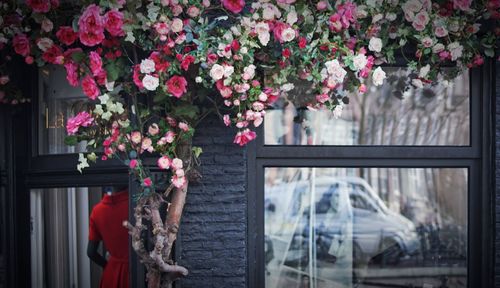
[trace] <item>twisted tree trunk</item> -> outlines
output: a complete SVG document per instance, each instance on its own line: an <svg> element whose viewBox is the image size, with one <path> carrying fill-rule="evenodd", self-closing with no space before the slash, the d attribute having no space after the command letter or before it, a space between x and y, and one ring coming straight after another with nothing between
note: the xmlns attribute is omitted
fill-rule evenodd
<svg viewBox="0 0 500 288"><path fill-rule="evenodd" d="M192 173L191 152L192 150L191 141L187 141L178 146L177 155L183 161L186 172L186 184L181 188L176 188L171 184L163 194L154 193L146 197L142 197L138 202L134 210L135 226L127 222L126 225L132 238L132 245L139 257L141 262L145 265L147 272L147 276L148 288L170 287L174 281L188 274L188 270L182 266L176 265L172 259L172 250L180 225L181 217L186 199L189 177ZM152 231L154 248L149 252L145 247L145 240L141 236L141 232L147 229L142 220L150 221L153 229ZM167 210L165 222L161 216L160 209L167 204ZM170 204L165 200L172 192Z"/></svg>

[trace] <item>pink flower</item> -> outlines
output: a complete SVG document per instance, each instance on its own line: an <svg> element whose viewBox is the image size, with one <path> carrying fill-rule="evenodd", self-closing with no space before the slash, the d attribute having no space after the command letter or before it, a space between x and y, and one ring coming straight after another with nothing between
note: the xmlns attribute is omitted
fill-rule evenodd
<svg viewBox="0 0 500 288"><path fill-rule="evenodd" d="M152 145L152 140L150 138L146 137L144 137L142 141L141 148L143 151L147 151L151 153L154 151L154 147Z"/></svg>
<svg viewBox="0 0 500 288"><path fill-rule="evenodd" d="M167 156L163 156L157 160L157 164L160 169L164 169L165 170L170 168L171 163L171 159Z"/></svg>
<svg viewBox="0 0 500 288"><path fill-rule="evenodd" d="M104 15L105 29L113 36L122 36L125 34L122 28L123 26L123 13L115 9L109 11Z"/></svg>
<svg viewBox="0 0 500 288"><path fill-rule="evenodd" d="M448 31L444 27L440 26L435 28L434 32L436 36L442 38L440 37L444 37L448 35Z"/></svg>
<svg viewBox="0 0 500 288"><path fill-rule="evenodd" d="M187 132L189 129L188 123L187 125L185 122L180 122L179 124L179 128L184 131Z"/></svg>
<svg viewBox="0 0 500 288"><path fill-rule="evenodd" d="M28 37L24 34L17 34L13 39L13 46L16 53L24 57L28 56L30 53L30 45Z"/></svg>
<svg viewBox="0 0 500 288"><path fill-rule="evenodd" d="M58 46L54 44L42 54L42 59L47 62L53 64L62 64L64 58L62 49Z"/></svg>
<svg viewBox="0 0 500 288"><path fill-rule="evenodd" d="M146 187L150 187L152 185L152 181L150 177L148 177L143 180L143 185Z"/></svg>
<svg viewBox="0 0 500 288"><path fill-rule="evenodd" d="M89 57L89 63L90 69L92 73L95 77L97 75L101 72L102 68L102 60L100 56L97 52L93 51L91 51Z"/></svg>
<svg viewBox="0 0 500 288"><path fill-rule="evenodd" d="M176 75L172 77L166 82L166 84L168 92L174 96L174 97L179 98L185 93L187 92L186 85L187 87L187 82L185 78L181 76Z"/></svg>
<svg viewBox="0 0 500 288"><path fill-rule="evenodd" d="M183 167L183 162L182 160L178 158L174 158L172 161L171 166L174 170L182 169Z"/></svg>
<svg viewBox="0 0 500 288"><path fill-rule="evenodd" d="M428 24L430 19L428 13L425 11L423 10L416 14L413 22L412 25L417 31L422 31L424 30L426 25Z"/></svg>
<svg viewBox="0 0 500 288"><path fill-rule="evenodd" d="M245 1L243 0L222 0L222 3L224 7L233 13L238 14L236 13L240 13L243 9L245 5Z"/></svg>
<svg viewBox="0 0 500 288"><path fill-rule="evenodd" d="M458 9L464 11L470 10L469 9L472 2L472 0L453 0L453 7L454 9Z"/></svg>
<svg viewBox="0 0 500 288"><path fill-rule="evenodd" d="M134 144L138 144L140 143L142 139L142 135L141 132L137 131L135 131L131 133L130 139Z"/></svg>
<svg viewBox="0 0 500 288"><path fill-rule="evenodd" d="M95 81L92 76L87 75L87 76L83 78L82 83L82 88L85 95L87 95L87 97L93 100L94 100L99 96L99 92L100 92Z"/></svg>
<svg viewBox="0 0 500 288"><path fill-rule="evenodd" d="M36 13L45 13L49 12L50 8L50 1L46 0L26 0L26 4Z"/></svg>
<svg viewBox="0 0 500 288"><path fill-rule="evenodd" d="M178 175L174 175L172 178L172 184L177 188L181 188L185 185L186 181L185 177L179 177Z"/></svg>
<svg viewBox="0 0 500 288"><path fill-rule="evenodd" d="M321 11L322 10L326 9L327 7L327 2L325 1L320 1L316 4L316 8Z"/></svg>
<svg viewBox="0 0 500 288"><path fill-rule="evenodd" d="M330 97L326 94L318 94L320 95L316 95L316 99L318 102L323 104L324 103L330 99Z"/></svg>
<svg viewBox="0 0 500 288"><path fill-rule="evenodd" d="M132 169L136 168L138 163L139 162L135 159L131 159L133 160L130 160L129 167Z"/></svg>
<svg viewBox="0 0 500 288"><path fill-rule="evenodd" d="M10 80L9 76L7 75L3 75L5 76L1 76L0 79L0 85L4 85L8 83Z"/></svg>
<svg viewBox="0 0 500 288"><path fill-rule="evenodd" d="M59 41L64 44L68 46L72 45L76 40L78 36L78 35L71 27L67 26L61 26L57 32L56 31L56 35Z"/></svg>
<svg viewBox="0 0 500 288"><path fill-rule="evenodd" d="M176 135L174 132L170 131L169 131L165 134L164 138L165 136L165 140L167 143L171 143L173 142Z"/></svg>
<svg viewBox="0 0 500 288"><path fill-rule="evenodd" d="M155 123L154 123L150 125L148 129L148 133L153 136L157 135L159 132L159 128L157 124Z"/></svg>
<svg viewBox="0 0 500 288"><path fill-rule="evenodd" d="M72 61L68 61L64 66L66 70L67 76L66 74L66 78L70 85L74 87L78 86L78 65Z"/></svg>
<svg viewBox="0 0 500 288"><path fill-rule="evenodd" d="M285 42L284 41L282 37L282 35L283 31L289 27L288 25L282 22L276 22L273 29L274 37L275 39L281 43Z"/></svg>
<svg viewBox="0 0 500 288"><path fill-rule="evenodd" d="M71 118L68 119L67 123L66 128L68 135L73 135L77 133L80 127L88 127L92 124L94 120L88 112L84 111L82 111L75 116Z"/></svg>
<svg viewBox="0 0 500 288"><path fill-rule="evenodd" d="M245 129L245 130L238 132L235 137L234 142L236 144L241 145L239 146L244 146L249 142L255 139L256 138L256 134L255 132L248 129Z"/></svg>
<svg viewBox="0 0 500 288"><path fill-rule="evenodd" d="M100 7L93 4L87 7L87 8L81 16L78 22L79 28L80 29L79 34L81 43L87 46L94 46L100 44L104 39L104 33L103 18L100 14Z"/></svg>
<svg viewBox="0 0 500 288"><path fill-rule="evenodd" d="M140 89L143 89L144 87L143 83L142 85L142 80L140 78L141 74L140 73L140 65L135 65L133 71L133 81L136 86Z"/></svg>
<svg viewBox="0 0 500 288"><path fill-rule="evenodd" d="M194 63L195 61L195 57L191 55L186 55L188 56L185 56L181 63L181 68L186 71L189 69L190 64Z"/></svg>
<svg viewBox="0 0 500 288"><path fill-rule="evenodd" d="M228 126L232 125L231 124L230 116L226 114L226 115L223 116L223 120L225 125Z"/></svg>

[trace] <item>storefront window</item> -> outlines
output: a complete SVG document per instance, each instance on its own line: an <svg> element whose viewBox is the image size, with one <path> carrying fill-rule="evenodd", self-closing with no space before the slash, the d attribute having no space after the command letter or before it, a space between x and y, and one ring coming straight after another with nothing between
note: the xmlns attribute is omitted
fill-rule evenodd
<svg viewBox="0 0 500 288"><path fill-rule="evenodd" d="M306 104L313 101L314 96L308 87L301 83L295 83L295 88L288 93L287 97L289 101L277 104L277 109L267 111L265 118L265 145L393 145L436 146L440 145L451 146L468 146L470 142L470 109L469 74L468 70L451 82L441 81L436 85L430 88L404 90L406 81L409 81L408 72L400 68L383 68L387 72L388 78L382 86L377 87L367 82L367 90L365 94L354 94L349 96L349 104L343 106L342 114L337 120L330 111L311 111L306 108ZM307 94L311 99L307 100Z"/></svg>
<svg viewBox="0 0 500 288"><path fill-rule="evenodd" d="M269 168L265 169L264 198L264 219L265 223L264 252L267 288L282 287L292 288L349 287L467 287L468 168Z"/></svg>
<svg viewBox="0 0 500 288"><path fill-rule="evenodd" d="M39 103L38 107L39 111L38 115L38 149L40 155L49 154L56 154L75 153L84 151L86 145L82 142L76 146L69 146L64 144L64 138L67 136L65 126L68 118L74 116L86 102L86 97L83 93L80 88L76 88L69 85L65 78L66 73L63 68L57 67L47 67L40 70L39 75Z"/></svg>

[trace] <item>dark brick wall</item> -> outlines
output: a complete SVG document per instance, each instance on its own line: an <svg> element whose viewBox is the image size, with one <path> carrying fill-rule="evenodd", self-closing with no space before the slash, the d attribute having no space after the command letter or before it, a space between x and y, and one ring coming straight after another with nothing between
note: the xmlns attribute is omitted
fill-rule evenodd
<svg viewBox="0 0 500 288"><path fill-rule="evenodd" d="M496 83L496 109L495 122L496 148L495 163L497 167L495 173L496 182L495 200L496 198L495 205L496 206L495 213L496 217L495 218L496 226L495 233L495 287L500 287L500 224L500 169L497 168L500 166L500 73L497 72L500 71L500 62L497 61L496 70L497 71L496 76L495 85Z"/></svg>
<svg viewBox="0 0 500 288"><path fill-rule="evenodd" d="M246 255L246 232L247 228L246 213L246 150L232 143L234 135L234 131L224 126L221 120L214 117L206 120L197 129L194 144L203 148L203 153L201 157L201 171L203 177L201 183L190 186L180 231L181 249L181 256L178 263L186 266L190 271L189 276L181 281L181 288L215 287L219 288L228 287L246 287L246 268L247 264Z"/></svg>

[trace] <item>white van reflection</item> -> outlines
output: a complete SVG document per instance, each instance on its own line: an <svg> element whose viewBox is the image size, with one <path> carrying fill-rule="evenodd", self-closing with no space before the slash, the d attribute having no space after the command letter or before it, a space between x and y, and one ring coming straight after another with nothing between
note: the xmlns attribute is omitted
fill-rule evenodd
<svg viewBox="0 0 500 288"><path fill-rule="evenodd" d="M314 180L314 196L311 192L311 181L297 181L292 184L280 185L266 190L266 213L272 214L275 219L282 223L288 221L288 225L282 225L278 228L273 226L272 218L269 224L266 215L266 234L272 237L266 237L267 248L273 247L270 242L274 235L281 239L290 238L287 251L283 251L285 255L274 255L273 251L266 251L266 262L270 262L272 256L278 256L286 266L305 268L308 264L310 252L309 243L314 241L315 261L327 263L348 264L356 266L363 266L369 262L373 264L392 265L397 264L403 256L418 254L420 247L420 242L415 226L410 220L399 214L389 210L373 189L364 179L357 177L319 177ZM311 227L314 227L314 238L310 238ZM313 212L309 209L311 202L315 203Z"/></svg>

